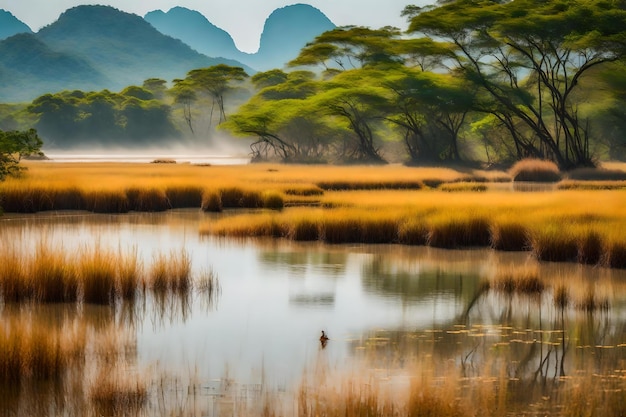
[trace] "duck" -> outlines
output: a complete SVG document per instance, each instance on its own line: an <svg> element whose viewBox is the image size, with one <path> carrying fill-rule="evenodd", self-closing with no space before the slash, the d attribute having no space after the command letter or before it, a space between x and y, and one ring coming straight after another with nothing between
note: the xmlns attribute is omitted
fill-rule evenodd
<svg viewBox="0 0 626 417"><path fill-rule="evenodd" d="M325 346L329 338L326 334L324 330L322 330L321 333L320 339L319 339L322 346Z"/></svg>

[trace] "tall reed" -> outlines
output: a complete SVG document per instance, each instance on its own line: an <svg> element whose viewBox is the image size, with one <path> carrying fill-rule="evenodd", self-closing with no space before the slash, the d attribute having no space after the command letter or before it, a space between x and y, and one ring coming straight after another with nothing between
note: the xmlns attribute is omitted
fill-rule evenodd
<svg viewBox="0 0 626 417"><path fill-rule="evenodd" d="M117 279L116 258L113 252L107 249L103 248L98 244L91 249L85 249L81 258L78 262L78 269L80 277L84 302L94 304L109 304L113 299Z"/></svg>
<svg viewBox="0 0 626 417"><path fill-rule="evenodd" d="M117 273L117 290L123 299L128 300L133 300L135 297L143 279L143 265L138 256L137 247L135 247L129 252L124 252L120 249L118 250Z"/></svg>
<svg viewBox="0 0 626 417"><path fill-rule="evenodd" d="M3 299L5 303L18 303L29 299L33 296L34 288L31 274L30 274L27 266L15 247L4 247L0 253L0 295Z"/></svg>
<svg viewBox="0 0 626 417"><path fill-rule="evenodd" d="M77 293L79 284L77 273L73 266L66 257L63 251L56 250L51 248L49 243L43 241L38 243L33 260L30 265L29 273L31 277L33 288L33 296L36 301L45 303L74 302L79 298Z"/></svg>

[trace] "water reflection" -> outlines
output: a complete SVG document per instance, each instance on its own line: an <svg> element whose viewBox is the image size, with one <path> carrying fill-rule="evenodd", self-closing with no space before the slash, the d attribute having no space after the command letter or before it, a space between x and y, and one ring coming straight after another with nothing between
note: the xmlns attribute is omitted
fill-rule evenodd
<svg viewBox="0 0 626 417"><path fill-rule="evenodd" d="M112 327L128 331L131 337L124 354L136 368L156 368L167 374L159 388L173 392L182 384L208 397L220 386L220 393L228 387L289 387L301 381L304 370L323 365L333 369L366 368L403 369L413 362L430 358L444 374L453 363L467 377L504 373L525 388L550 384L580 372L607 372L622 368L626 355L626 272L566 264L537 264L525 253L497 253L489 250L451 251L432 248L383 245L326 245L275 240L234 240L199 237L199 225L214 216L194 210L176 210L165 213L110 215L61 213L57 215L0 217L0 237L27 250L42 239L68 250L97 241L104 248L135 248L143 262L149 263L156 251L166 252L183 248L190 254L195 277L210 269L220 278L219 299L201 292L144 294L112 306L69 305L28 307L1 304L2 321L16 314L60 330L80 322L94 333L105 333ZM502 269L535 267L546 286L541 294L506 293L488 285ZM608 308L584 309L591 293L594 300L607 300ZM554 303L559 288L567 288L568 304ZM319 336L322 329L333 337L322 351Z"/></svg>

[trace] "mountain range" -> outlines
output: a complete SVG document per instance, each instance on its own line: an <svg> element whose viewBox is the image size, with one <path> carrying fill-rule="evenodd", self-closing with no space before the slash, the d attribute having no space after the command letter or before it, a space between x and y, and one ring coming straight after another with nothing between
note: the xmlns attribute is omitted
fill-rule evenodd
<svg viewBox="0 0 626 417"><path fill-rule="evenodd" d="M147 78L161 78L167 81L184 77L189 70L223 63L243 67L250 75L259 70L281 67L296 56L301 48L319 34L335 27L322 12L308 5L298 4L275 10L266 20L259 51L254 54L247 54L238 50L229 34L215 26L199 13L188 9L176 7L165 13L161 11L150 12L144 18L107 6L78 6L67 10L53 23L33 34L29 27L7 12L0 10L0 102L29 101L45 93L76 89L87 90L107 89L117 91L129 85L141 85Z"/></svg>

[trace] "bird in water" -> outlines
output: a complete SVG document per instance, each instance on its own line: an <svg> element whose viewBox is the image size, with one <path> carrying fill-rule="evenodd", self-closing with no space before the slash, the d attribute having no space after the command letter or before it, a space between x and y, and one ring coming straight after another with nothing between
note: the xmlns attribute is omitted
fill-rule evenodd
<svg viewBox="0 0 626 417"><path fill-rule="evenodd" d="M324 348L325 347L329 339L329 338L326 334L324 330L322 330L321 333L320 340L319 338L322 348Z"/></svg>

